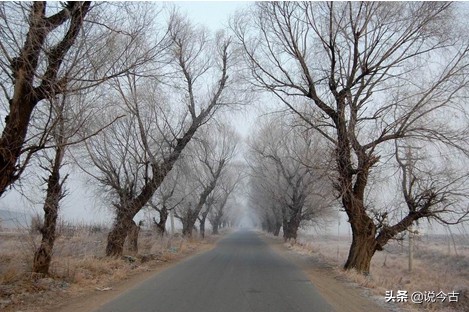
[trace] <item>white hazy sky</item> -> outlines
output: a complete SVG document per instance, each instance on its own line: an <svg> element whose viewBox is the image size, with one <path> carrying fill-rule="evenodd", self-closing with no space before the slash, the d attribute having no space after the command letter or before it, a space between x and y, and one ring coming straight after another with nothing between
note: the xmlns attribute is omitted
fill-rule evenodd
<svg viewBox="0 0 469 312"><path fill-rule="evenodd" d="M182 10L180 11L187 13L191 20L196 23L205 25L208 28L214 30L225 27L228 23L228 17L238 9L248 6L250 3L246 1L245 2L235 1L178 1L176 2L166 2L170 4L174 4Z"/></svg>

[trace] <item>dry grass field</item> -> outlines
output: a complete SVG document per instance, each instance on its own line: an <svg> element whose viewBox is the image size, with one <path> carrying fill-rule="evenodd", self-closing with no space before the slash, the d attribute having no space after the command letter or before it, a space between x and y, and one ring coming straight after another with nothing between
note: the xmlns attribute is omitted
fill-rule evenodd
<svg viewBox="0 0 469 312"><path fill-rule="evenodd" d="M139 273L151 271L156 267L175 261L213 244L216 237L210 237L203 241L195 239L190 241L178 236L160 238L152 231L141 231L139 241L139 254L118 259L109 259L104 257L104 253L107 231L103 226L84 226L62 227L56 243L50 277L39 276L31 273L33 251L39 242L41 236L25 231L0 232L0 311L48 311L47 307L87 294L109 290L117 283ZM408 272L408 241L392 241L385 249L374 256L371 266L371 274L365 277L354 272L345 272L341 268L347 256L350 238L346 236L316 235L301 233L296 243L286 243L291 250L310 256L328 265L340 279L355 286L362 286L377 303L386 301L386 291L393 291L394 296L398 290L408 291L408 303L395 302L393 311L469 311L469 236L457 235L452 239L446 236L432 235L420 236L415 239L413 272ZM448 302L448 296L444 303L435 302L411 303L410 294L417 292L441 292L447 294L453 291L458 294L456 302Z"/></svg>
<svg viewBox="0 0 469 312"><path fill-rule="evenodd" d="M289 244L288 247L296 252L305 253L331 266L337 275L349 282L367 289L368 293L378 302L386 301L386 291L392 291L395 297L397 290L406 290L408 295L407 303L394 302L396 310L407 311L469 311L469 236L457 235L452 240L449 236L437 235L428 235L416 237L414 241L414 255L412 274L408 269L408 241L394 241L385 247L385 251L377 252L373 258L371 266L371 274L366 277L355 272L345 272L342 268L348 254L348 250L351 241L350 237L324 236L301 234L295 244ZM429 300L433 291L437 295L441 290L446 296L446 300L441 304L443 294L433 302L412 303L411 295L416 292L420 292ZM458 294L455 303L456 296L451 296L452 302L448 302L449 298L448 293L454 292ZM419 301L417 295L414 301Z"/></svg>
<svg viewBox="0 0 469 312"><path fill-rule="evenodd" d="M51 276L47 277L36 275L31 272L33 252L40 241L40 236L27 231L5 232L0 232L0 311L47 311L50 306L59 304L72 298L94 292L111 290L114 284L136 274L151 271L156 267L168 264L191 254L212 244L215 238L210 236L203 241L195 239L189 241L179 236L171 237L158 237L154 231L141 231L139 239L139 255L125 256L119 259L110 259L104 257L107 230L100 226L75 226L62 230L56 242L51 270Z"/></svg>

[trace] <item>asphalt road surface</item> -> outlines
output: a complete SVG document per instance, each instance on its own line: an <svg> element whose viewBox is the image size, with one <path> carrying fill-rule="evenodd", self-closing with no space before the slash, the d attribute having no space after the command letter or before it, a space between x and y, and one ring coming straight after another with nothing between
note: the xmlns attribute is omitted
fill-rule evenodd
<svg viewBox="0 0 469 312"><path fill-rule="evenodd" d="M135 288L129 290L114 300L102 306L96 311L131 312L288 312L310 312L333 311L324 299L319 295L314 286L299 268L273 251L266 242L259 238L255 232L245 231L240 231L231 234L219 242L215 248L210 251L191 258L171 268L156 275Z"/></svg>

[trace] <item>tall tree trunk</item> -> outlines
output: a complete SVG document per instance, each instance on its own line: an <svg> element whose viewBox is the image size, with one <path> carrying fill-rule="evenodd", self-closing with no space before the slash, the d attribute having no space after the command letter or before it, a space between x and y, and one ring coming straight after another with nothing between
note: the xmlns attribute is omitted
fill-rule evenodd
<svg viewBox="0 0 469 312"><path fill-rule="evenodd" d="M205 225L208 214L212 208L213 202L212 200L208 200L206 204L206 208L202 213L200 218L199 219L200 225L199 223L200 234L203 239L205 238Z"/></svg>
<svg viewBox="0 0 469 312"><path fill-rule="evenodd" d="M52 256L53 248L56 237L56 227L58 215L59 203L61 195L61 187L59 181L60 178L58 172L55 172L49 176L48 187L45 203L43 208L45 213L44 223L41 229L42 239L39 248L35 251L33 263L33 272L45 274L45 275L49 274L49 270Z"/></svg>
<svg viewBox="0 0 469 312"><path fill-rule="evenodd" d="M5 124L2 135L0 139L0 195L2 195L8 186L18 179L16 164L21 152L22 145L24 144L31 116L34 108L38 102L33 87L33 82L39 59L39 55L47 35L47 31L43 24L45 16L45 4L37 2L31 6L29 28L24 45L16 59L15 57L12 67L15 82L13 90L13 96L9 103L10 110L5 119Z"/></svg>
<svg viewBox="0 0 469 312"><path fill-rule="evenodd" d="M205 237L205 218L201 219L203 220L199 220L200 224L199 225L200 234L202 239L206 238Z"/></svg>
<svg viewBox="0 0 469 312"><path fill-rule="evenodd" d="M267 232L269 233L273 233L274 231L274 225L271 218L268 213L265 213L265 227Z"/></svg>
<svg viewBox="0 0 469 312"><path fill-rule="evenodd" d="M369 169L378 159L371 159L363 154L358 154L359 158L359 169L353 184L353 176L350 170L345 170L344 164L339 164L339 169L342 165L341 175L343 195L342 196L342 202L350 221L353 237L347 260L344 266L346 270L354 269L363 274L368 274L370 269L371 260L375 252L382 249L378 244L376 239L377 229L373 221L367 214L364 203L365 191L368 179ZM348 168L352 168L348 164Z"/></svg>
<svg viewBox="0 0 469 312"><path fill-rule="evenodd" d="M359 272L365 274L369 274L371 259L377 249L376 236L376 226L373 221L367 214L364 203L365 191L368 181L369 169L380 159L371 155L367 155L354 136L350 137L347 126L345 94L336 98L338 108L335 122L337 129L337 137L336 160L339 177L339 182L338 189L342 195L342 204L348 216L352 231L353 238L348 257L344 267L345 270L355 269ZM352 160L352 143L354 146L355 155L357 158L357 164L355 169Z"/></svg>
<svg viewBox="0 0 469 312"><path fill-rule="evenodd" d="M192 227L188 226L183 222L182 236L183 235L185 237L192 237Z"/></svg>
<svg viewBox="0 0 469 312"><path fill-rule="evenodd" d="M5 119L6 121L4 130L0 139L0 197L4 193L8 186L14 183L19 177L17 174L18 169L16 165L17 160L20 156L22 146L24 142L32 112L32 108L35 104L33 100L29 99L31 95L25 96L20 99L15 100L15 98L9 101L12 102L10 114ZM31 94L32 90L26 91L27 87L23 87L24 90L22 92ZM21 87L17 85L15 86L15 90ZM24 99L24 97L28 97L28 99ZM17 102L21 102L21 104L15 103Z"/></svg>
<svg viewBox="0 0 469 312"><path fill-rule="evenodd" d="M212 192L215 187L217 179L222 169L220 165L214 180L210 183L208 187L204 189L204 190L200 196L199 201L196 207L192 210L188 211L187 215L183 224L183 235L190 237L192 236L192 230L194 227L201 210L206 201L208 196Z"/></svg>
<svg viewBox="0 0 469 312"><path fill-rule="evenodd" d="M57 148L51 173L48 179L46 196L43 208L44 212L44 223L41 229L42 239L39 248L35 251L33 263L33 272L48 275L53 251L54 244L56 237L56 228L60 201L64 195L62 190L66 177L61 182L60 171L65 150L63 145L59 144Z"/></svg>

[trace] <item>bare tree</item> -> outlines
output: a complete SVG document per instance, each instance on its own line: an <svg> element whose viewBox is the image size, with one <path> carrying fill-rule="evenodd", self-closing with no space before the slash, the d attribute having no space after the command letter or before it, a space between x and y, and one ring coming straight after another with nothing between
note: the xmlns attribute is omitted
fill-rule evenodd
<svg viewBox="0 0 469 312"><path fill-rule="evenodd" d="M279 120L272 119L261 127L257 135L250 145L250 149L253 154L255 162L251 165L254 176L260 170L254 166L261 166L261 180L256 183L262 183L268 191L264 196L268 194L274 198L271 208L273 214L267 214L267 226L274 229L274 235L278 230L278 212L280 207L284 238L285 240L296 239L300 223L304 221L317 219L324 215L333 199L331 194L332 186L327 177L328 167L323 165L324 153L319 140L314 140L308 131L297 131L301 129L288 127L286 123Z"/></svg>
<svg viewBox="0 0 469 312"><path fill-rule="evenodd" d="M282 209L282 205L276 200L276 193L272 193L273 189L266 184L266 177L262 177L258 175L251 175L249 182L249 205L260 221L262 230L271 233L275 236L278 236L282 227L283 220Z"/></svg>
<svg viewBox="0 0 469 312"><path fill-rule="evenodd" d="M49 130L47 126L40 131L33 126L37 118L43 123L49 124L53 122L50 115L53 109L46 106L58 96L77 88L90 88L113 76L117 76L131 68L135 68L154 51L148 50L143 54L131 53L138 43L138 32L142 30L142 23L135 22L132 29L122 30L117 23L117 17L110 18L106 11L114 11L111 5L91 4L91 2L79 2L49 3L40 1L29 3L23 2L19 3L5 2L0 5L0 69L0 85L4 94L2 102L5 115L0 143L0 196L10 186L18 180L34 154L42 149L47 148ZM126 38L121 46L111 44L116 38ZM123 18L124 10L118 13ZM96 58L101 53L101 60ZM105 19L107 24L102 24Z"/></svg>
<svg viewBox="0 0 469 312"><path fill-rule="evenodd" d="M249 174L248 193L248 199L249 205L259 220L262 230L274 234L274 236L279 236L283 220L282 205L278 198L282 194L279 188L277 169L276 166L269 162L264 161L257 153L250 153L248 156ZM261 139L256 137L252 140Z"/></svg>
<svg viewBox="0 0 469 312"><path fill-rule="evenodd" d="M197 183L198 188L195 192L196 195L192 203L182 209L178 209L178 214L183 224L183 235L188 236L192 236L192 230L203 209L204 205L208 205L205 216L202 216L204 226L206 217L215 200L214 195L210 197L226 171L229 164L236 155L238 140L236 132L227 126L219 125L216 131L205 132L194 142L189 151L192 160L191 164L193 172L191 176Z"/></svg>
<svg viewBox="0 0 469 312"><path fill-rule="evenodd" d="M244 52L252 83L259 88L271 92L294 114L318 134L327 139L333 147L336 165L336 188L351 225L353 238L345 268L367 273L374 253L382 249L387 240L378 238L392 236L406 227L377 227L378 223L366 199L372 170L391 154L393 142L409 138L423 142L437 142L443 147L457 147L459 157L467 158L467 108L464 103L467 96L468 72L468 39L455 10L456 4L428 2L389 3L377 2L330 2L312 3L271 2L257 4L251 13L240 16L233 22L232 27ZM413 222L425 216L411 211L403 218ZM449 122L441 117L455 114L461 119ZM453 213L467 214L467 208Z"/></svg>
<svg viewBox="0 0 469 312"><path fill-rule="evenodd" d="M208 209L207 216L212 227L212 234L219 234L219 229L222 225L222 221L227 217L226 211L228 201L235 193L239 188L240 184L244 177L245 168L240 164L232 163L234 164L229 164L227 169L221 178L216 191L217 195L212 204L214 206Z"/></svg>
<svg viewBox="0 0 469 312"><path fill-rule="evenodd" d="M7 115L2 140L11 148L15 144L21 151L9 159L10 163L4 169L7 184L0 183L0 193L4 193L6 187L17 181L27 168L34 156L42 169L48 172L48 177L43 179L46 184L46 192L43 206L44 216L40 229L42 237L41 244L35 252L32 270L37 273L48 274L56 235L57 220L61 201L66 194L64 187L68 174L62 177L67 150L99 132L102 128L85 135L83 130L97 111L93 103L97 95L93 95L96 86L110 77L137 65L145 56L135 54L133 58L122 61L110 56L98 67L87 65L87 61L94 63L101 56L96 51L102 52L110 48L104 37L107 35L115 38L136 37L130 30L126 35L117 35L118 29L113 29L112 21L108 21L107 27L100 26L101 29L92 29L101 13L95 14L102 9L93 7L88 3L48 4L44 3L26 4L22 3L16 4L2 4L2 14L0 19L3 27L0 33L3 40L1 44L0 65L2 69L0 84L9 103L5 111ZM123 49L114 46L115 52L123 52L133 46L127 43ZM87 89L93 96L78 93L80 89ZM9 167L13 162L16 156L15 171L11 172ZM14 144L10 144L12 135L16 135ZM24 43L21 48L21 40L25 34ZM106 69L107 73L100 73L100 69ZM11 132L14 124L16 133ZM25 13L13 15L19 12Z"/></svg>
<svg viewBox="0 0 469 312"><path fill-rule="evenodd" d="M48 135L43 137L47 142L49 147L43 149L36 155L39 160L39 166L48 173L48 178L43 179L46 184L46 192L43 206L44 216L40 229L42 237L41 243L34 255L33 266L33 272L45 274L49 274L49 269L52 257L54 244L56 237L57 220L60 207L60 201L66 196L65 183L69 175L62 176L63 167L67 165L66 158L67 153L73 153L73 148L80 143L92 136L97 134L102 128L91 134L83 136L81 130L89 125L90 117L97 110L90 105L96 97L83 94L71 94L65 93L55 99L50 105L51 109L50 118L51 122L47 131Z"/></svg>
<svg viewBox="0 0 469 312"><path fill-rule="evenodd" d="M109 234L106 253L109 257L122 254L123 243L133 218L149 201L159 187L199 128L207 122L221 108L233 103L228 92L231 80L227 76L232 67L231 62L230 40L220 35L213 39L208 37L203 31L195 28L178 15L173 14L170 19L168 29L168 48L161 48L165 62L159 68L158 79L133 73L113 81L113 87L116 91L117 97L122 104L128 126L115 129L112 139L105 135L101 138L105 142L95 142L89 149L93 163L100 174L96 176L98 180L111 194L115 194L119 200L119 205L114 199L114 206L117 212L113 228ZM133 154L130 163L126 154Z"/></svg>
<svg viewBox="0 0 469 312"><path fill-rule="evenodd" d="M63 96L61 102L57 107L55 119L57 120L57 125L53 135L55 142L55 147L53 151L55 155L51 158L49 167L43 166L50 174L47 180L47 191L43 209L44 211L44 221L40 229L42 236L40 247L35 251L33 263L33 272L45 274L49 274L49 269L52 257L52 252L56 236L56 227L60 201L65 195L64 184L68 176L62 178L60 172L63 165L63 161L65 154L65 147L70 137L65 128L66 124L64 113L66 100Z"/></svg>

